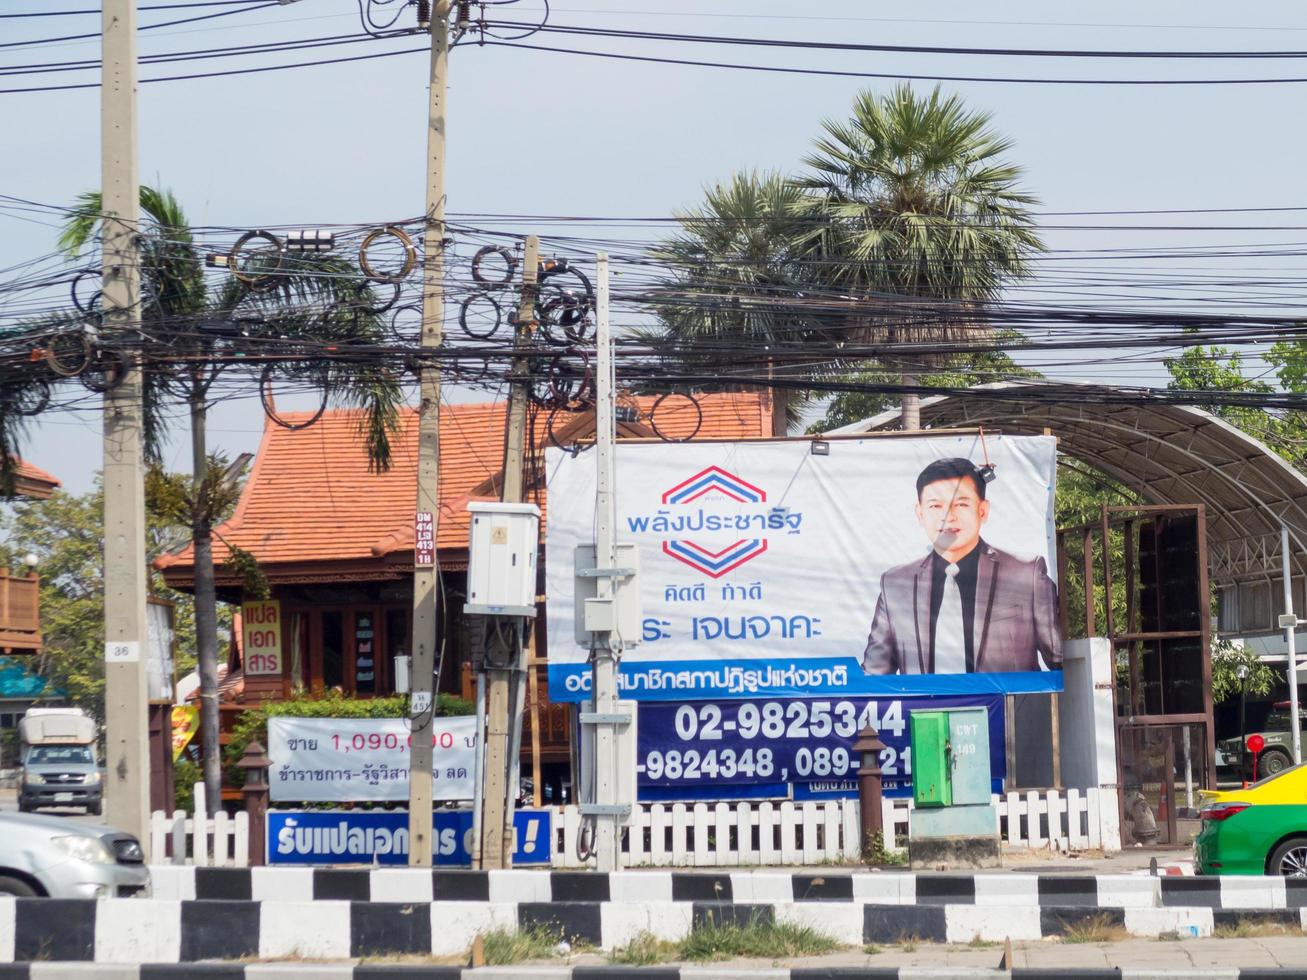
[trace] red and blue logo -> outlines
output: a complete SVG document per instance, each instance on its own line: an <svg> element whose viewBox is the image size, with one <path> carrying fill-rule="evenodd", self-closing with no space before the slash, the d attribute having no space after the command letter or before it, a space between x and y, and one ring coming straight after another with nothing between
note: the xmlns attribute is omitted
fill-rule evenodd
<svg viewBox="0 0 1307 980"><path fill-rule="evenodd" d="M715 550L689 540L669 540L662 543L662 552L712 578L719 578L764 553L768 546L767 539L746 537ZM689 504L713 494L719 494L727 499L746 504L766 503L767 496L764 490L715 465L705 469L663 493L663 504ZM729 527L729 521L715 521L709 518L708 528L715 529ZM704 518L700 514L699 527L704 526Z"/></svg>

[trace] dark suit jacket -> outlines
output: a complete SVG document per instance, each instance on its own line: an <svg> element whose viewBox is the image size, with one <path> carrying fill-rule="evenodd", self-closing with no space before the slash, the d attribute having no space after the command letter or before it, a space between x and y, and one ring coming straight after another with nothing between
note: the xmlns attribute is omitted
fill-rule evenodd
<svg viewBox="0 0 1307 980"><path fill-rule="evenodd" d="M1044 558L1025 561L988 546L982 539L977 575L973 636L976 672L1032 671L1041 669L1040 656L1049 669L1059 669L1062 661L1061 637L1058 632L1056 587L1047 574ZM869 674L922 674L934 672L933 653L930 646L930 625L932 577L931 553L923 559L890 569L882 577L880 594L863 659L863 669Z"/></svg>

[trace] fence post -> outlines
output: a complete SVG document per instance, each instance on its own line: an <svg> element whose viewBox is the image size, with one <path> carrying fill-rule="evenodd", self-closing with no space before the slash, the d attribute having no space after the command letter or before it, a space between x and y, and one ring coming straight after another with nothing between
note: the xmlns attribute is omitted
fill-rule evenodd
<svg viewBox="0 0 1307 980"><path fill-rule="evenodd" d="M269 787L266 774L271 763L263 746L257 742L250 742L240 760L236 763L237 767L245 770L246 776L242 791L248 822L248 860L250 867L264 864L264 851L266 812L268 807Z"/></svg>

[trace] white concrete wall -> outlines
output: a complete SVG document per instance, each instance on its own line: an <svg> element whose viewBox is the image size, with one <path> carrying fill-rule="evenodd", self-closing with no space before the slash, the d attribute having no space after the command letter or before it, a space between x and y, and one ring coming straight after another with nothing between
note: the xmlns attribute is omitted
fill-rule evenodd
<svg viewBox="0 0 1307 980"><path fill-rule="evenodd" d="M1063 668L1064 690L1059 699L1059 726L1062 784L1079 789L1099 788L1105 792L1118 793L1112 686L1115 681L1112 659L1112 645L1105 637L1066 641ZM1119 826L1114 823L1103 827L1104 846L1111 850L1119 849Z"/></svg>

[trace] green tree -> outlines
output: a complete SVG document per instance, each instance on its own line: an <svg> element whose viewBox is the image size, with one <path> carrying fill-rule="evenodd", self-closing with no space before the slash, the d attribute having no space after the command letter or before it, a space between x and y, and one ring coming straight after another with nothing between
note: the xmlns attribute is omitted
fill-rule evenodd
<svg viewBox="0 0 1307 980"><path fill-rule="evenodd" d="M103 493L98 488L80 496L57 490L48 500L23 500L11 502L0 511L0 564L13 566L21 555L36 553L41 584L41 623L44 647L35 662L35 671L47 680L51 690L59 691L102 723L104 719ZM151 581L151 593L174 602L178 672L188 672L195 664L194 602L191 596L168 589L157 575ZM170 522L147 505L147 556L152 559L185 538L187 526ZM219 628L230 630L230 615L221 616Z"/></svg>
<svg viewBox="0 0 1307 980"><path fill-rule="evenodd" d="M238 266L241 273L208 280L186 215L171 192L141 186L140 203L144 219L139 243L142 277L142 325L151 335L169 338L178 368L143 366L144 427L147 457L157 461L166 432L168 403L181 400L189 410L192 462L189 516L193 546L197 653L199 662L204 779L211 812L220 805L221 761L218 740L217 605L212 544L214 522L228 494L210 457L206 437L207 414L220 378L233 374L250 374L252 369L238 359L220 357L233 334L278 341L336 341L342 344L379 342L385 334L381 319L367 308L376 302L362 274L349 263L327 253L300 255L284 274L281 254L255 251ZM327 393L335 402L364 408L361 424L371 462L377 469L389 468L390 444L402 395L398 381L385 371L358 361L309 358L306 346L306 360L283 369L299 383ZM103 218L101 194L96 190L82 194L64 227L59 244L70 255L77 255L91 241Z"/></svg>
<svg viewBox="0 0 1307 980"><path fill-rule="evenodd" d="M1013 144L992 129L990 114L967 109L960 96L943 96L938 88L924 97L904 83L883 97L865 90L855 98L850 120L826 120L798 184L810 193L802 204L810 221L804 233L805 259L821 267L825 285L853 298L846 320L849 341L906 344L978 339L989 333L984 305L997 297L1006 285L1028 275L1028 260L1043 249L1031 209L1036 200L1021 189L1022 169L1002 159ZM923 369L933 365L930 356L896 356L881 361L897 368L903 384L916 384ZM910 393L902 398L904 429L919 429L919 397Z"/></svg>
<svg viewBox="0 0 1307 980"><path fill-rule="evenodd" d="M983 384L1020 378L1038 379L1039 373L1019 365L1004 352L996 350L953 356L945 360L920 381L924 386L944 388L965 388ZM814 434L840 427L880 414L893 406L894 396L873 391L849 390L836 395L828 402L826 416L808 429ZM878 366L846 375L848 380L859 385L888 385L898 383L898 373L892 366ZM1017 338L1016 333L1008 333L1001 336Z"/></svg>
<svg viewBox="0 0 1307 980"><path fill-rule="evenodd" d="M659 318L658 329L638 331L640 338L655 347L667 372L712 375L743 366L752 373L773 371L776 359L822 337L821 322L799 295L809 280L798 246L806 220L802 217L804 192L780 173L736 173L728 181L708 186L702 206L676 214L681 230L655 248L652 257L670 271L654 294L654 308ZM786 388L775 388L773 434L785 433L792 395Z"/></svg>
<svg viewBox="0 0 1307 980"><path fill-rule="evenodd" d="M1218 346L1187 348L1182 354L1164 362L1171 377L1167 389L1177 391L1272 393L1280 389L1295 392L1307 391L1307 357L1302 346L1294 343L1283 342L1273 345L1266 357L1271 369L1251 378L1241 352ZM1272 410L1234 405L1207 406L1209 411L1264 443L1300 470L1307 471L1307 413L1289 410ZM1268 373L1279 385L1265 378Z"/></svg>

